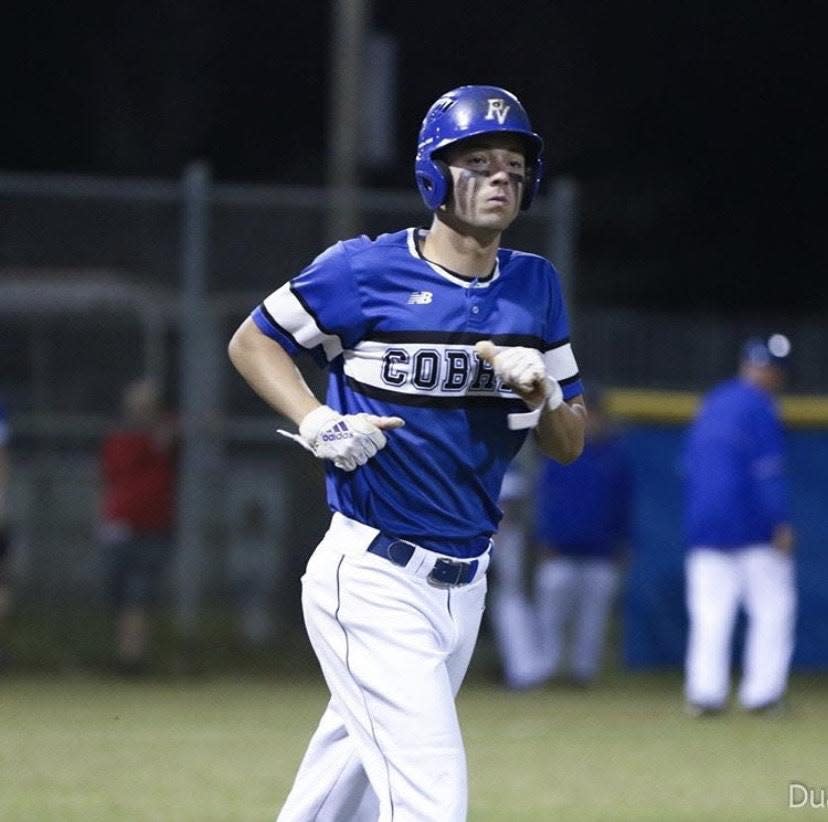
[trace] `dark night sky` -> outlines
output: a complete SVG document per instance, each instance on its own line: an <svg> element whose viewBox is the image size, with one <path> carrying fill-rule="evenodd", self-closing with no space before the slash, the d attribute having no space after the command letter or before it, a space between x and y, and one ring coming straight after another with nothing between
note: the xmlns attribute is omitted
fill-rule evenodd
<svg viewBox="0 0 828 822"><path fill-rule="evenodd" d="M519 2L501 7L427 0L413 3L375 1L375 23L398 39L400 87L398 168L367 178L377 185L409 186L415 135L425 108L443 91L468 81L504 85L519 94L546 140L550 168L576 174L600 201L583 240L598 258L641 256L668 261L677 280L734 265L765 285L760 298L791 308L806 307L826 289L821 282L826 263L823 201L825 136L822 123L827 87L815 7L808 3L730 2ZM140 4L115 0L86 17L72 4L7 3L3 48L6 82L0 165L7 169L85 171L113 174L175 175L192 156L207 157L220 179L317 183L323 180L330 10L328 2L207 4L190 0ZM783 272L788 288L775 291L770 284ZM738 288L733 299L749 299L755 288ZM702 290L710 298L717 293L712 279ZM646 298L646 288L629 298Z"/></svg>

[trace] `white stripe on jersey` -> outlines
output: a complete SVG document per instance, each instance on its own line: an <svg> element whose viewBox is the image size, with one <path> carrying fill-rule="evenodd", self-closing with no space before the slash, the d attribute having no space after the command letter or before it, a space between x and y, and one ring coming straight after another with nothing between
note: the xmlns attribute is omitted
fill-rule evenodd
<svg viewBox="0 0 828 822"><path fill-rule="evenodd" d="M313 316L309 314L291 290L289 282L285 284L267 297L263 304L275 321L293 336L296 341L306 349L312 349L321 345L329 362L342 353L342 343L338 336L322 332Z"/></svg>
<svg viewBox="0 0 828 822"><path fill-rule="evenodd" d="M500 396L506 399L515 399L514 393L501 385L490 370L480 373L480 365L472 344L420 343L404 342L394 343L370 341L359 342L354 348L343 351L345 375L365 385L408 395L426 394L437 397L480 396ZM575 376L578 370L569 343L543 355L549 374L559 381Z"/></svg>
<svg viewBox="0 0 828 822"><path fill-rule="evenodd" d="M559 382L575 376L578 372L578 368L570 342L545 352L543 356L547 372L547 374Z"/></svg>

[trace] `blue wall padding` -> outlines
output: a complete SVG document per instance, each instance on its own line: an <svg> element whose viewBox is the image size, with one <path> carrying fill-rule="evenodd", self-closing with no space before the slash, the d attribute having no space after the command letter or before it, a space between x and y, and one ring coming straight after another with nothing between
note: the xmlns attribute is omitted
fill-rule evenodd
<svg viewBox="0 0 828 822"><path fill-rule="evenodd" d="M636 424L628 429L628 444L634 466L635 486L635 505L633 542L622 602L623 661L627 666L639 668L683 664L687 632L687 621L684 597L684 545L681 529L681 489L680 456L685 427ZM794 525L798 533L797 574L799 605L794 666L802 669L828 668L828 431L809 430L788 432L788 455L793 497ZM742 637L736 636L735 653L739 652Z"/></svg>

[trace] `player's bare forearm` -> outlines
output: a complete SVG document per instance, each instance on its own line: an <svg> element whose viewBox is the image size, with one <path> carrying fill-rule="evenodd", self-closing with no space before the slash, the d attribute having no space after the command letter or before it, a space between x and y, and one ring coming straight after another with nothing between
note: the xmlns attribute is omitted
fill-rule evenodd
<svg viewBox="0 0 828 822"><path fill-rule="evenodd" d="M535 432L539 448L547 456L562 464L572 463L583 452L586 418L586 410L582 396L578 395L568 402L564 402L554 410L545 410L542 414Z"/></svg>
<svg viewBox="0 0 828 822"><path fill-rule="evenodd" d="M480 340L475 345L475 351L480 359L491 364L496 375L519 396L530 409L543 409L535 431L539 447L544 454L565 465L575 460L583 451L586 414L583 396L579 394L568 402L563 401L563 395L559 383L546 373L546 366L538 350L521 347L499 348L490 340Z"/></svg>
<svg viewBox="0 0 828 822"><path fill-rule="evenodd" d="M247 318L236 331L228 346L228 354L234 366L258 395L276 411L289 418L298 425L309 412L321 405L310 390L288 353L277 343L262 333L251 319Z"/></svg>

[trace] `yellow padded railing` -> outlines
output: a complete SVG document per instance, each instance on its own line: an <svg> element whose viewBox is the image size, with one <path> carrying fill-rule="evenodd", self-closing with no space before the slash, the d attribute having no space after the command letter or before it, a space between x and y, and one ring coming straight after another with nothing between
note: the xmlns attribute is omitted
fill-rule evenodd
<svg viewBox="0 0 828 822"><path fill-rule="evenodd" d="M683 424L692 419L700 400L700 395L693 392L614 388L606 390L606 398L611 412L631 421L673 424ZM780 400L783 419L789 426L808 428L828 428L828 395L783 395Z"/></svg>

